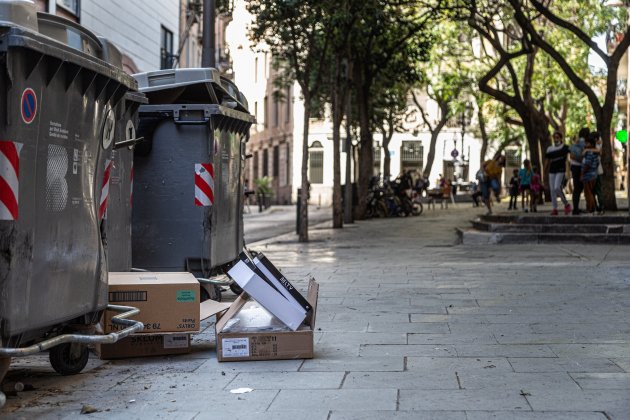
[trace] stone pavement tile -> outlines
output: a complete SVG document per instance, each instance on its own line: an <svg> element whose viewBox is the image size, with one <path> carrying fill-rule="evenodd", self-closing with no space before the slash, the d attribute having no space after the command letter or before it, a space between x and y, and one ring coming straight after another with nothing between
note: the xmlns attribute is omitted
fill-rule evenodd
<svg viewBox="0 0 630 420"><path fill-rule="evenodd" d="M135 392L100 392L78 391L68 394L52 394L41 397L29 405L34 410L43 409L51 406L75 411L78 416L82 407L87 404L107 414L107 418L122 418L128 415L149 418L156 412L200 412L211 407L216 410L229 410L246 412L257 411L264 411L278 394L278 390L258 390L245 394L232 394L227 391L209 392L202 389L196 390L179 390L175 389L164 392L157 392L150 390L146 390Z"/></svg>
<svg viewBox="0 0 630 420"><path fill-rule="evenodd" d="M624 389L629 391L629 399L630 397L630 373L571 373L572 378L575 380L582 389Z"/></svg>
<svg viewBox="0 0 630 420"><path fill-rule="evenodd" d="M194 390L205 389L215 391L223 389L228 384L236 377L236 373L230 373L215 371L198 371L193 373L180 373L176 372L160 373L142 373L136 374L120 382L111 388L111 390L125 392L137 391L150 389L156 391L170 391L174 389L183 390Z"/></svg>
<svg viewBox="0 0 630 420"><path fill-rule="evenodd" d="M466 411L467 420L488 420L492 419L503 420L607 420L605 415L601 412L583 411L553 412L535 411L524 412L522 411Z"/></svg>
<svg viewBox="0 0 630 420"><path fill-rule="evenodd" d="M394 356L411 356L456 357L457 355L455 348L451 345L389 345L367 344L365 345L361 345L359 353L362 356L377 356L381 355Z"/></svg>
<svg viewBox="0 0 630 420"><path fill-rule="evenodd" d="M460 357L456 358L448 357L408 357L406 367L408 371L423 373L424 372L458 372L465 371L482 372L486 370L499 371L504 375L514 371L506 358L478 358Z"/></svg>
<svg viewBox="0 0 630 420"><path fill-rule="evenodd" d="M114 414L111 410L102 409L98 412L87 415L81 415L81 407L70 409L62 408L58 406L54 406L46 408L23 408L18 412L7 414L3 413L3 420L45 419L70 419L89 418L115 420L115 419L134 420L143 420L148 418L155 419L172 419L175 415L178 419L187 420L192 420L200 413L197 411L189 411L182 409L173 409L166 411L153 410L149 409L143 410L134 410L129 408Z"/></svg>
<svg viewBox="0 0 630 420"><path fill-rule="evenodd" d="M359 356L360 344L349 342L339 341L337 342L315 343L315 358L324 358L337 359L342 358L357 357Z"/></svg>
<svg viewBox="0 0 630 420"><path fill-rule="evenodd" d="M221 420L225 419L234 420L312 420L326 420L329 415L329 410L316 410L312 411L296 410L277 411L271 412L259 412L245 413L233 410L229 411L229 410L217 412L211 408L209 408L203 412L199 413L193 420Z"/></svg>
<svg viewBox="0 0 630 420"><path fill-rule="evenodd" d="M324 305L323 307L325 311L337 312L346 312L351 311L359 313L365 316L376 316L380 314L390 314L394 315L399 314L403 314L407 321L410 319L408 314L412 313L447 314L446 308L443 304L431 305L397 305L393 304L389 305L381 304L373 304L365 301L361 303L350 305Z"/></svg>
<svg viewBox="0 0 630 420"><path fill-rule="evenodd" d="M325 332L368 332L368 321L364 320L350 321L323 321L317 318L316 325L316 329ZM375 332L389 332L387 331L372 331Z"/></svg>
<svg viewBox="0 0 630 420"><path fill-rule="evenodd" d="M486 369L482 371L473 371L469 370L458 372L458 376L462 387L466 389L480 389L491 388L507 390L527 390L525 391L550 389L559 390L563 390L567 392L573 392L581 390L575 382L566 372L542 373L512 373L499 371L492 369Z"/></svg>
<svg viewBox="0 0 630 420"><path fill-rule="evenodd" d="M458 385L456 376L448 372L439 372L435 371L427 372L410 371L404 372L357 372L353 371L348 374L344 380L342 388L347 389L361 388L362 389L373 389L388 384L394 386L399 389L432 389L436 390L443 389L458 389Z"/></svg>
<svg viewBox="0 0 630 420"><path fill-rule="evenodd" d="M330 418L330 420L381 420L385 419L400 420L467 420L465 411L376 411L367 413L361 412L350 412L332 411Z"/></svg>
<svg viewBox="0 0 630 420"><path fill-rule="evenodd" d="M468 324L487 324L487 318L483 315L475 315L471 316L467 315L438 314L420 313L410 313L410 321L413 322L425 323L434 322L445 322L450 324L448 325L457 324L464 324L463 328L467 328Z"/></svg>
<svg viewBox="0 0 630 420"><path fill-rule="evenodd" d="M508 360L515 372L578 372L609 373L622 372L621 368L611 361L605 358L585 358L581 357L569 358L559 358L555 357L547 358L516 358L510 357Z"/></svg>
<svg viewBox="0 0 630 420"><path fill-rule="evenodd" d="M375 321L370 321L368 327L368 332L397 332L423 334L446 334L450 333L449 327L447 323L428 322L424 323L413 323L409 322L401 323L394 323Z"/></svg>
<svg viewBox="0 0 630 420"><path fill-rule="evenodd" d="M11 370L4 382L21 382L26 385L30 385L35 389L39 391L57 390L59 389L96 391L109 389L117 384L118 382L130 377L135 373L135 370L125 368L121 369L112 368L105 364L93 369L86 369L81 373L76 375L62 376L52 370L50 366L46 369L20 370Z"/></svg>
<svg viewBox="0 0 630 420"><path fill-rule="evenodd" d="M158 357L136 358L113 360L108 363L108 367L125 368L131 369L140 372L154 372L158 371L163 373L168 372L193 372L206 362L208 357L212 357L213 353L207 352L205 357L198 355L199 357L193 359L181 358L177 356L167 357Z"/></svg>
<svg viewBox="0 0 630 420"><path fill-rule="evenodd" d="M535 357L553 357L554 354L548 346L544 345L487 345L482 344L476 345L457 344L456 347L457 355L461 357Z"/></svg>
<svg viewBox="0 0 630 420"><path fill-rule="evenodd" d="M605 413L608 419L613 420L627 420L630 416L630 410L625 409L621 409L617 410L615 409L611 409L613 410L606 410Z"/></svg>
<svg viewBox="0 0 630 420"><path fill-rule="evenodd" d="M622 369L626 372L630 372L630 357L622 357L620 358L613 358L612 361Z"/></svg>
<svg viewBox="0 0 630 420"><path fill-rule="evenodd" d="M630 401L628 390L586 390L577 392L567 393L562 390L557 391L548 389L543 391L532 391L530 395L526 397L534 411L602 411L613 410L619 412L625 412L627 416L626 418L630 418Z"/></svg>
<svg viewBox="0 0 630 420"><path fill-rule="evenodd" d="M297 372L304 361L302 359L294 360L280 360L258 361L236 362L218 362L216 356L214 356L205 361L206 362L195 372L201 374L205 372L227 372L225 374L245 372Z"/></svg>
<svg viewBox="0 0 630 420"><path fill-rule="evenodd" d="M258 372L254 373L239 373L228 385L225 389L230 389L246 387L256 389L275 389L287 387L294 389L336 389L340 388L344 376L344 372Z"/></svg>
<svg viewBox="0 0 630 420"><path fill-rule="evenodd" d="M283 389L274 400L267 411L274 412L280 410L300 409L305 411L327 409L331 410L352 411L395 410L397 401L397 389L349 389L327 390L301 390Z"/></svg>
<svg viewBox="0 0 630 420"><path fill-rule="evenodd" d="M630 345L626 344L561 344L555 345L548 345L558 357L605 357L609 358L630 357Z"/></svg>
<svg viewBox="0 0 630 420"><path fill-rule="evenodd" d="M527 411L531 410L526 400L520 395L519 391L502 390L492 389L471 390L467 389L460 389L456 390L400 390L399 395L399 409L403 411L412 410L522 410Z"/></svg>
<svg viewBox="0 0 630 420"><path fill-rule="evenodd" d="M498 335L494 334L499 344L523 344L527 345L544 344L559 344L590 343L600 343L600 341L591 337L585 337L582 335L574 335L564 331L560 331L557 333L537 334L525 333L527 334L517 333L507 333ZM606 343L613 343L613 340L607 340ZM614 342L623 342L626 340L619 340Z"/></svg>
<svg viewBox="0 0 630 420"><path fill-rule="evenodd" d="M318 342L318 344L360 344L407 344L407 336L405 333L391 332L365 332L324 332Z"/></svg>
<svg viewBox="0 0 630 420"><path fill-rule="evenodd" d="M407 297L375 297L377 296L369 297L364 296L358 297L351 294L350 296L344 298L343 305L350 305L348 306L357 305L363 305L369 308L376 307L386 307L407 306L411 305L411 300Z"/></svg>
<svg viewBox="0 0 630 420"><path fill-rule="evenodd" d="M337 296L331 297L320 296L322 295L318 296L318 307L321 305L325 306L328 305L332 306L333 305L341 305L343 302L345 298Z"/></svg>
<svg viewBox="0 0 630 420"><path fill-rule="evenodd" d="M497 341L493 334L484 332L478 333L471 332L466 334L408 334L408 344L486 344L497 344Z"/></svg>
<svg viewBox="0 0 630 420"><path fill-rule="evenodd" d="M347 321L368 320L368 322L376 321L381 322L385 322L400 323L409 322L409 313L403 313L367 313L345 309L346 311L335 314L334 321L340 321L344 322ZM319 311L317 315L319 318Z"/></svg>
<svg viewBox="0 0 630 420"><path fill-rule="evenodd" d="M374 356L372 357L363 357L341 358L334 359L328 358L318 358L305 360L299 372L334 372L357 371L372 371L376 372L399 371L404 371L404 361L403 357Z"/></svg>

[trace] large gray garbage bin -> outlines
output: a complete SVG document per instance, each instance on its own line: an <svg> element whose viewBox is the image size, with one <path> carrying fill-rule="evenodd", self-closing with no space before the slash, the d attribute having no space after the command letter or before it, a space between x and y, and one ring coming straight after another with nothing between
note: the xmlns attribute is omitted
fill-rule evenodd
<svg viewBox="0 0 630 420"><path fill-rule="evenodd" d="M117 141L115 133L116 113L123 97L137 86L134 80L122 71L121 56L115 47L74 23L54 16L36 13L34 3L22 0L0 1L0 140L0 288L0 347L18 347L45 334L54 334L94 323L107 305L107 267L102 232L107 196L107 179L113 143Z"/></svg>
<svg viewBox="0 0 630 420"><path fill-rule="evenodd" d="M139 135L146 139L136 147L134 167L132 250L134 267L156 271L189 271L205 277L210 276L215 268L235 260L243 248L242 204L243 196L243 170L247 135L254 118L247 111L246 101L233 84L219 77L217 70L207 68L166 70L135 75L141 91L148 96L150 105L141 105Z"/></svg>

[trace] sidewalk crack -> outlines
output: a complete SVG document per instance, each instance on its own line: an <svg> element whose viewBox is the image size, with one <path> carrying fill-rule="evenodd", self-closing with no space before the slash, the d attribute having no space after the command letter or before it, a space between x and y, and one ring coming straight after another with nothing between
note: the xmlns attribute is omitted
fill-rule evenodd
<svg viewBox="0 0 630 420"><path fill-rule="evenodd" d="M278 390L276 394L272 400L267 407L266 406L265 412L269 411L269 409L274 402L275 400L278 396L281 391L282 390Z"/></svg>

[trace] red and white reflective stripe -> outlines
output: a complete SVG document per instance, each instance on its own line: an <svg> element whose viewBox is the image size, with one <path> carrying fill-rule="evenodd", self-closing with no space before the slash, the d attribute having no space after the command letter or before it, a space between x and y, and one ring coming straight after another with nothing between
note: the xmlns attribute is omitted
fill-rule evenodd
<svg viewBox="0 0 630 420"><path fill-rule="evenodd" d="M208 163L204 163L200 164L195 164L195 206L212 206L214 202L214 169L212 164Z"/></svg>
<svg viewBox="0 0 630 420"><path fill-rule="evenodd" d="M19 196L19 173L20 153L24 144L11 141L0 141L0 220L18 220Z"/></svg>
<svg viewBox="0 0 630 420"><path fill-rule="evenodd" d="M130 174L130 205L132 208L133 204L133 189L134 171L134 165L132 161L131 165Z"/></svg>
<svg viewBox="0 0 630 420"><path fill-rule="evenodd" d="M99 220L102 220L105 216L107 208L107 204L109 196L109 190L110 178L112 166L112 159L107 159L105 163L105 171L102 186L99 207Z"/></svg>

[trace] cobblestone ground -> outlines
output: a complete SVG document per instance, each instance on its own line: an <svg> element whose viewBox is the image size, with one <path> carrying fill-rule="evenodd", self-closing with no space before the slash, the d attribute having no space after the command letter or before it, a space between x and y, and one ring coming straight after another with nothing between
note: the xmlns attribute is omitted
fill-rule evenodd
<svg viewBox="0 0 630 420"><path fill-rule="evenodd" d="M336 231L320 226L312 230L310 244L298 244L293 236L280 237L257 246L303 289L312 274L321 284L314 360L220 363L216 361L212 323L206 323L204 331L195 337L194 353L186 356L102 362L93 357L86 371L72 378L55 375L43 356L14 362L8 383L19 379L30 389L9 397L2 418L91 417L95 418L262 419L471 419L630 419L630 246L541 245L467 246L456 245L455 225L463 226L479 211L462 204L445 210L426 211L418 218L367 221ZM100 411L82 417L79 413L86 404ZM229 390L241 387L254 388L249 394L231 394Z"/></svg>

